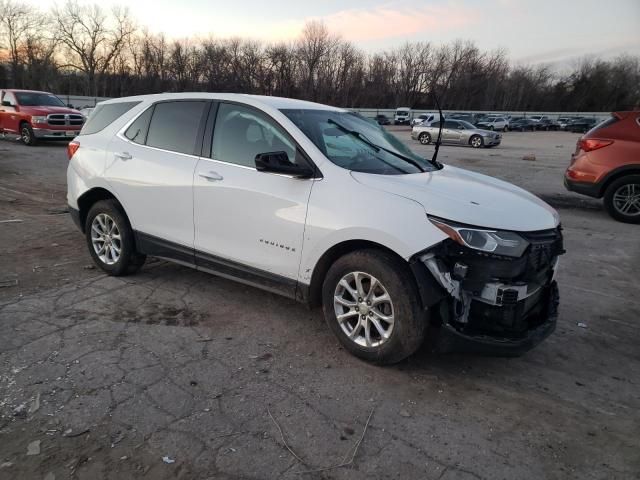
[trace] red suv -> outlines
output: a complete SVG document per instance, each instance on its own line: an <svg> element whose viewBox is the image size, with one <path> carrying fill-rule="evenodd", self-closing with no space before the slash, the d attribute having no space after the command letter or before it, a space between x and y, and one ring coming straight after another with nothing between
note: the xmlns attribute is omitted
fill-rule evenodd
<svg viewBox="0 0 640 480"><path fill-rule="evenodd" d="M576 150L571 159L571 163L565 173L564 182L568 190L597 198L604 198L604 206L611 216L620 221L630 223L640 223L640 111L613 112L610 118L594 127L578 140Z"/></svg>
<svg viewBox="0 0 640 480"><path fill-rule="evenodd" d="M85 117L78 111L67 107L60 99L51 93L25 90L0 90L0 133L18 134L25 145L34 145L38 139L54 140L59 139L70 139L78 135L85 121Z"/></svg>

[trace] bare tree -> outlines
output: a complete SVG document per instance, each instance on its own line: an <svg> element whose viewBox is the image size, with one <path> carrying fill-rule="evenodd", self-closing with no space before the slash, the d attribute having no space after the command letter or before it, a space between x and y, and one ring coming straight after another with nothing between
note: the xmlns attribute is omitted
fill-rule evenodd
<svg viewBox="0 0 640 480"><path fill-rule="evenodd" d="M134 29L134 25L129 16L128 10L120 8L114 8L109 16L99 5L87 6L81 6L74 0L70 0L61 8L55 8L53 12L59 33L60 42L66 47L68 63L64 66L80 71L86 75L87 93L91 95L97 95L97 79L106 73L114 59L125 46Z"/></svg>

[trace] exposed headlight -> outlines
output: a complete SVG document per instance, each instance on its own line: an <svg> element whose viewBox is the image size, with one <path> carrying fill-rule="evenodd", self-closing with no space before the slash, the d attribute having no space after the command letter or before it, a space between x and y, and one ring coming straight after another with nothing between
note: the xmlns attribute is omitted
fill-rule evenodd
<svg viewBox="0 0 640 480"><path fill-rule="evenodd" d="M31 118L33 123L37 123L39 124L43 123L47 123L47 117L45 116L32 116Z"/></svg>
<svg viewBox="0 0 640 480"><path fill-rule="evenodd" d="M479 251L514 257L520 257L527 248L529 244L526 240L516 233L512 232L472 227L461 225L451 221L429 216L429 220L452 239L459 244Z"/></svg>

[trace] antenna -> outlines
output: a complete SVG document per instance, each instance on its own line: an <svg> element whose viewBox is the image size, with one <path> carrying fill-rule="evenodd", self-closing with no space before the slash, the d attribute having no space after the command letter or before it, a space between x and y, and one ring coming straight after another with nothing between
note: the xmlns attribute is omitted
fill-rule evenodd
<svg viewBox="0 0 640 480"><path fill-rule="evenodd" d="M441 139L443 127L445 120L444 114L443 114L438 98L434 90L431 91L433 97L440 116L440 125L437 139L435 145L435 150L431 160L431 163L437 167L439 167L437 160L439 149L441 143Z"/></svg>

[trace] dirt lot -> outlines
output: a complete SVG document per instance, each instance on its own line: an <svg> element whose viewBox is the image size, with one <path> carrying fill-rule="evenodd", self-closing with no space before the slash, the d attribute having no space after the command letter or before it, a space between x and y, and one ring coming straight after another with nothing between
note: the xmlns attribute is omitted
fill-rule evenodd
<svg viewBox="0 0 640 480"><path fill-rule="evenodd" d="M640 240L640 228L611 221L596 201L565 192L561 177L578 135L561 132L507 133L502 146L492 149L442 147L441 161L500 177L535 192L559 210L565 230L567 254L562 258L560 274L561 308L557 332L535 350L516 360L456 354L434 355L425 350L395 367L381 368L365 364L341 350L324 324L321 312L264 292L161 261L149 262L137 276L111 279L93 269L83 239L65 212L65 146L53 144L29 148L10 140L0 140L0 479L258 478L539 479L639 479L640 470ZM410 142L408 129L394 129L403 140ZM525 154L535 154L536 161L523 161ZM412 142L418 151L433 151ZM176 463L162 462L165 455Z"/></svg>

